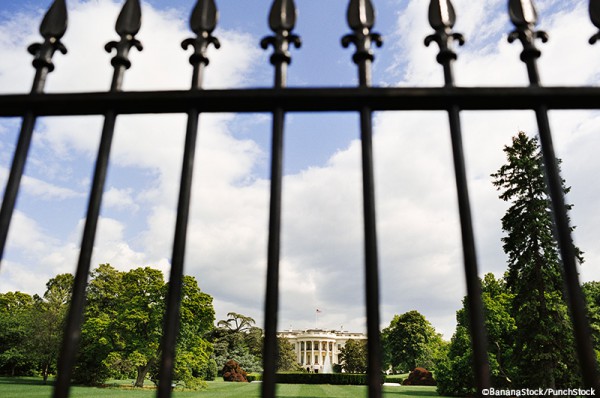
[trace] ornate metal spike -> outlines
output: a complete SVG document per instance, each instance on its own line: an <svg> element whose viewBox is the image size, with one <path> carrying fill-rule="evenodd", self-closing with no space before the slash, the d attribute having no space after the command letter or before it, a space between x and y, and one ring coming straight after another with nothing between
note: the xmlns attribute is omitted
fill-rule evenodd
<svg viewBox="0 0 600 398"><path fill-rule="evenodd" d="M439 44L440 50L436 58L438 62L443 65L451 60L454 60L458 57L451 47L451 41L456 40L462 46L465 41L463 35L459 33L452 33L452 28L455 24L456 18L454 9L450 0L431 0L429 8L429 21L431 26L437 32L426 37L424 42L427 47L434 41Z"/></svg>
<svg viewBox="0 0 600 398"><path fill-rule="evenodd" d="M137 34L141 26L141 9L140 5L139 0L127 0L122 9L117 20L116 25L116 31L120 36L129 35L133 36Z"/></svg>
<svg viewBox="0 0 600 398"><path fill-rule="evenodd" d="M508 35L508 42L511 43L518 39L522 42L524 48L520 57L523 62L527 62L540 57L541 53L535 46L535 39L541 39L544 43L548 41L548 36L546 32L532 30L537 22L537 12L534 5L531 0L509 0L509 12L510 18L516 29Z"/></svg>
<svg viewBox="0 0 600 398"><path fill-rule="evenodd" d="M201 36L205 32L212 33L216 27L218 19L218 11L214 0L199 0L193 10L190 21L190 27L193 32Z"/></svg>
<svg viewBox="0 0 600 398"><path fill-rule="evenodd" d="M61 38L67 30L67 10L65 0L56 0L49 9L44 18L40 27L40 33L45 39L56 38Z"/></svg>
<svg viewBox="0 0 600 398"><path fill-rule="evenodd" d="M454 8L452 4L449 0L431 0L429 7L429 14L428 14L430 26L436 30L441 29L447 28L451 28L454 26L456 19Z"/></svg>
<svg viewBox="0 0 600 398"><path fill-rule="evenodd" d="M590 18L593 24L600 30L600 0L590 0L589 5L589 12ZM593 35L589 40L589 44L595 44L600 38L600 31Z"/></svg>
<svg viewBox="0 0 600 398"><path fill-rule="evenodd" d="M205 65L209 65L209 60L206 56L208 45L213 44L217 49L221 47L218 39L211 34L216 27L218 19L218 12L214 0L199 0L193 10L190 19L190 28L197 34L197 38L188 38L181 43L183 49L187 49L189 46L193 46L195 52L189 57L189 61L195 68L201 63Z"/></svg>
<svg viewBox="0 0 600 398"><path fill-rule="evenodd" d="M43 43L35 43L29 46L27 51L34 56L33 64L36 69L47 68L49 72L54 71L54 65L52 61L53 54L57 50L64 54L67 54L67 49L60 40L66 31L68 21L67 10L65 0L55 0L44 17L40 27L40 33L45 39Z"/></svg>
<svg viewBox="0 0 600 398"><path fill-rule="evenodd" d="M365 28L370 29L373 27L375 20L375 14L373 6L370 0L351 0L347 12L347 20L349 25L351 29L356 30Z"/></svg>
<svg viewBox="0 0 600 398"><path fill-rule="evenodd" d="M282 30L286 30L290 31L294 28L297 16L297 11L293 1L281 0L276 0L272 5L269 16L269 27L275 32Z"/></svg>
<svg viewBox="0 0 600 398"><path fill-rule="evenodd" d="M123 66L127 69L132 65L128 57L129 51L133 46L140 51L144 50L142 44L135 37L141 26L141 9L139 0L126 0L117 20L116 25L116 31L120 37L120 42L112 41L106 44L105 50L110 53L114 48L117 54L112 58L111 63L114 67Z"/></svg>
<svg viewBox="0 0 600 398"><path fill-rule="evenodd" d="M260 44L263 49L267 49L269 45L273 45L274 51L269 61L274 65L290 64L292 59L288 50L291 43L297 48L301 48L301 42L300 37L292 33L297 17L297 12L295 4L293 0L275 0L272 5L269 16L269 26L275 35L266 37L262 39Z"/></svg>
<svg viewBox="0 0 600 398"><path fill-rule="evenodd" d="M532 26L537 23L537 12L531 0L509 0L509 15L512 23L517 27L530 25Z"/></svg>
<svg viewBox="0 0 600 398"><path fill-rule="evenodd" d="M377 33L371 33L371 29L374 25L375 19L375 14L373 6L370 0L351 0L348 7L347 16L347 21L349 26L355 33L345 35L342 39L342 45L346 48L352 43L356 45L357 50L353 56L353 61L358 64L367 60L373 61L374 57L371 47L371 42L374 42L379 48L383 43L381 35Z"/></svg>

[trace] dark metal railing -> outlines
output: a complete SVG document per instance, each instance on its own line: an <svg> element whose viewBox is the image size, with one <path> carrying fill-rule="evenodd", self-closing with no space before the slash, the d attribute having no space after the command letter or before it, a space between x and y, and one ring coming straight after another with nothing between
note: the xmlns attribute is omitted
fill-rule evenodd
<svg viewBox="0 0 600 398"><path fill-rule="evenodd" d="M116 118L118 114L161 113L186 113L188 117L163 337L158 398L170 397L177 334L193 168L200 112L269 112L273 114L270 203L266 293L263 397L275 397L276 335L279 293L279 273L284 124L286 113L294 111L351 111L360 113L362 155L365 250L365 289L367 310L369 398L381 397L381 350L379 338L379 292L372 142L372 112L378 110L443 110L448 112L460 217L476 384L479 392L490 384L486 337L461 132L460 110L531 109L536 115L560 251L564 267L565 283L583 380L588 387L599 388L598 373L576 267L574 248L548 118L548 109L600 109L600 87L541 87L536 62L541 53L533 42L537 38L547 41L547 34L534 30L538 15L530 0L508 0L509 17L517 29L509 35L509 42L519 39L524 47L520 57L527 67L530 86L506 88L491 87L455 88L452 64L457 57L452 47L452 41L465 42L461 34L451 31L457 18L450 0L432 0L429 7L429 22L435 33L425 39L426 46L435 41L440 49L436 59L443 67L445 86L437 88L372 88L371 83L372 45L382 45L381 35L371 32L375 22L374 6L370 0L350 0L347 17L352 33L342 39L343 46L356 45L353 61L358 65L358 88L286 88L286 69L291 60L289 45L300 47L300 38L292 33L298 15L293 0L274 0L268 20L274 35L262 39L261 47L273 46L274 51L270 59L275 68L274 88L270 89L202 90L204 68L210 63L205 52L210 43L219 48L219 41L211 35L219 19L215 0L197 0L189 24L196 37L183 41L183 49L192 46L194 51L190 59L193 68L191 89L183 91L120 92L124 73L131 65L127 55L132 47L143 49L135 37L141 25L140 0L126 0L115 27L121 41L107 44L107 51L117 50L112 62L114 72L110 91L101 93L43 94L46 77L54 68L52 60L55 51L67 52L60 40L67 28L67 11L65 0L54 0L39 29L45 42L29 46L36 72L31 93L22 95L0 95L0 117L20 116L23 120L0 212L0 259L3 252L37 116L80 115L104 115L104 124L98 153L66 329L58 366L58 377L54 391L54 398L67 398L80 334L86 286ZM590 15L593 24L600 29L600 0L590 0ZM600 36L599 32L589 40L592 45Z"/></svg>

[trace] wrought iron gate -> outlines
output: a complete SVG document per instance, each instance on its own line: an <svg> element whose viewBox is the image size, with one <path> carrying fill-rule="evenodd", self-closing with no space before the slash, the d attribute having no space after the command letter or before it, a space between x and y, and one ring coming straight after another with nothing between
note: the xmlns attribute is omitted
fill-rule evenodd
<svg viewBox="0 0 600 398"><path fill-rule="evenodd" d="M196 37L185 40L182 45L195 50L189 60L193 67L191 89L186 91L122 92L121 87L125 72L131 65L128 56L132 46L141 51L142 45L135 37L141 25L140 0L126 0L115 27L121 40L108 43L105 50L117 52L111 62L114 70L110 92L100 93L44 94L46 77L54 68L52 58L56 51L67 53L61 39L67 28L67 9L65 0L54 0L39 29L45 41L28 47L36 73L30 95L0 95L0 117L22 116L22 125L0 213L0 259L3 251L37 116L78 115L104 115L104 123L97 158L65 335L59 360L58 376L54 392L56 398L67 397L80 333L86 286L116 118L122 114L161 113L187 113L187 126L164 333L162 344L161 377L157 397L170 397L179 312L193 165L199 114L203 112L269 112L273 114L266 300L263 397L275 397L276 326L277 328L283 135L285 113L300 111L346 111L360 113L363 184L369 397L381 397L381 353L379 335L378 266L372 150L372 112L390 110L442 110L448 113L456 179L477 389L480 393L490 383L483 314L461 134L460 110L530 109L535 110L564 271L566 289L575 332L577 351L585 384L589 387L600 387L577 271L574 252L548 118L549 109L600 109L600 88L584 87L541 88L535 60L541 55L535 44L535 39L548 40L544 32L533 30L538 16L530 0L508 0L509 15L515 29L509 36L509 42L519 40L524 47L520 58L526 65L530 86L521 88L455 88L452 64L457 57L451 46L453 41L463 44L463 36L452 31L456 17L450 0L432 0L429 7L429 22L435 32L424 40L426 45L436 42L440 49L437 60L443 67L445 86L437 88L371 88L371 65L374 59L372 47L382 45L381 35L371 32L376 18L371 0L349 0L347 23L353 32L342 38L342 45L357 47L352 59L358 68L359 85L354 88L286 88L286 69L291 60L290 47L300 47L300 38L292 32L296 21L296 7L293 0L275 0L269 14L269 25L274 34L261 40L262 48L274 47L271 62L275 69L274 87L269 89L202 90L203 72L209 62L206 51L209 45L221 46L212 34L217 24L217 8L214 0L198 0L191 15L190 26ZM593 24L600 29L600 0L590 0L590 15ZM590 39L591 45L600 37L599 33Z"/></svg>

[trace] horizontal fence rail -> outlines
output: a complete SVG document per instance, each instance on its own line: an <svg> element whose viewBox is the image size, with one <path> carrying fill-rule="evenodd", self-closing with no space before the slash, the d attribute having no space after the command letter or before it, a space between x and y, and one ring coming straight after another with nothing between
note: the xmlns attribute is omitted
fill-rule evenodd
<svg viewBox="0 0 600 398"><path fill-rule="evenodd" d="M358 70L358 86L349 88L326 87L286 88L287 66L291 61L290 48L301 44L299 36L293 33L297 17L297 8L294 0L273 0L267 23L274 34L264 38L260 44L265 49L273 47L274 88L203 90L204 69L209 63L206 50L210 44L219 49L220 43L212 34L219 22L216 0L198 0L191 13L190 28L197 35L181 43L184 49L193 47L190 63L193 67L190 90L121 92L124 71L132 65L127 56L132 47L143 50L135 36L142 25L140 0L126 0L115 26L121 40L108 43L105 50L117 52L111 62L114 72L110 91L83 93L43 93L47 76L54 68L52 57L56 51L67 53L61 39L67 28L66 0L54 0L39 28L45 42L29 46L36 72L31 93L0 95L0 117L22 117L21 130L0 212L0 260L2 255L36 120L40 117L103 115L104 122L73 291L54 396L64 398L69 395L70 380L80 334L86 287L115 124L117 115L183 113L188 117L167 300L158 398L170 397L178 323L194 160L200 113L231 112L240 113L263 112L272 114L271 180L267 256L263 397L275 397L276 335L278 319L281 209L285 115L289 112L357 112L360 116L362 163L365 271L365 301L367 310L369 398L380 398L382 393L380 377L382 357L379 338L379 298L375 195L372 144L372 114L377 111L445 111L448 115L457 189L469 313L474 356L474 373L478 395L490 385L486 338L461 132L460 111L525 110L534 112L537 120L556 229L564 270L566 289L583 379L588 387L600 388L598 373L577 272L569 222L565 206L548 117L549 110L600 110L600 87L541 87L536 61L542 53L535 45L535 40L548 41L548 34L535 30L537 12L531 0L508 0L508 14L515 29L508 37L509 42L519 41L523 47L520 59L525 63L530 85L526 87L456 87L452 64L458 57L452 47L455 42L461 45L466 41L462 35L453 31L457 15L450 0L431 0L429 7L429 23L435 32L425 38L425 45L436 43L440 49L436 59L443 69L444 87L371 87L371 65L375 58L373 47L382 45L382 36L373 32L376 11L371 0L348 0L347 23L352 32L341 39L343 47L356 46L352 59ZM600 0L590 0L589 10L591 22L600 29ZM600 37L600 31L588 41L593 45Z"/></svg>
<svg viewBox="0 0 600 398"><path fill-rule="evenodd" d="M111 109L120 114L148 114L185 113L191 108L207 113L224 112L253 113L258 112L271 112L278 107L288 112L324 112L357 111L366 105L374 111L446 110L455 105L461 110L533 110L536 106L544 105L551 110L591 110L600 109L600 87L464 87L382 88L325 88L299 88L269 89L265 88L189 91L158 91L78 93L45 94L33 96L26 94L0 95L0 117L19 117L30 111L39 116L69 116L102 114Z"/></svg>

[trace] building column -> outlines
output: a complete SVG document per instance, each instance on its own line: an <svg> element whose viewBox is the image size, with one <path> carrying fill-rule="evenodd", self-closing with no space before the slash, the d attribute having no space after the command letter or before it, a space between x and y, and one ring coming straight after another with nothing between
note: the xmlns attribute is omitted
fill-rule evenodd
<svg viewBox="0 0 600 398"><path fill-rule="evenodd" d="M319 341L319 354L318 352L319 358L319 367L322 368L323 364L322 347L322 341Z"/></svg>

